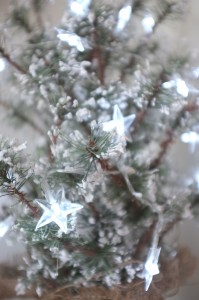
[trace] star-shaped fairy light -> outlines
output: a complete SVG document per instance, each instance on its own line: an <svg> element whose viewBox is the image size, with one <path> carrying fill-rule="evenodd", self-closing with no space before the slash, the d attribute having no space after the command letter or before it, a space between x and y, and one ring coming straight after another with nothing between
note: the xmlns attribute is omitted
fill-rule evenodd
<svg viewBox="0 0 199 300"><path fill-rule="evenodd" d="M193 154L195 151L196 147L199 143L199 135L198 133L193 131L188 131L190 132L186 132L181 135L181 141L184 143L186 143L190 145L191 151Z"/></svg>
<svg viewBox="0 0 199 300"><path fill-rule="evenodd" d="M144 31L148 34L152 33L153 31L154 25L155 27L155 22L152 16L148 15L144 17L142 21L142 25L144 29Z"/></svg>
<svg viewBox="0 0 199 300"><path fill-rule="evenodd" d="M66 234L68 231L68 218L67 220L68 215L74 214L75 213L79 210L83 208L83 206L79 204L73 203L69 201L65 198L65 193L63 188L59 190L58 191L54 196L48 188L45 193L45 197L47 201L45 205L44 203L45 203L41 198L36 201L43 210L43 213L36 226L35 230L37 230L42 227L53 222L57 224L60 229Z"/></svg>
<svg viewBox="0 0 199 300"><path fill-rule="evenodd" d="M146 261L144 265L144 268L141 274L140 273L140 277L145 279L145 290L148 291L148 290L153 278L153 276L159 274L159 269L158 262L161 249L162 248L152 247L154 248L150 248Z"/></svg>
<svg viewBox="0 0 199 300"><path fill-rule="evenodd" d="M102 127L103 131L107 132L111 132L116 131L116 133L119 138L124 138L122 137L128 138L130 126L131 126L135 118L135 114L132 114L128 116L124 117L123 116L121 111L117 104L116 106L115 104L113 114L113 118L111 121L105 122L102 125Z"/></svg>
<svg viewBox="0 0 199 300"><path fill-rule="evenodd" d="M92 0L70 0L70 9L72 12L74 14L78 16L83 17L88 13L89 7L91 4Z"/></svg>
<svg viewBox="0 0 199 300"><path fill-rule="evenodd" d="M84 46L82 42L82 39L77 35L76 34L67 32L61 29L57 28L57 36L61 41L66 42L69 46L74 47L80 52L84 52Z"/></svg>
<svg viewBox="0 0 199 300"><path fill-rule="evenodd" d="M138 274L138 277L143 278L145 281L145 291L148 291L154 275L156 275L160 273L158 264L159 258L160 253L161 249L158 245L159 237L164 225L164 220L161 214L159 217L154 230L152 242L152 246L149 249L146 260L143 266L142 272Z"/></svg>
<svg viewBox="0 0 199 300"><path fill-rule="evenodd" d="M5 70L6 66L6 64L5 59L1 58L0 59L0 72L3 72Z"/></svg>
<svg viewBox="0 0 199 300"><path fill-rule="evenodd" d="M176 78L176 79L165 82L164 82L162 86L166 89L170 89L174 87L176 88L177 93L185 98L187 98L189 94L189 89L185 81L180 78Z"/></svg>
<svg viewBox="0 0 199 300"><path fill-rule="evenodd" d="M116 33L118 33L124 30L124 29L129 21L131 17L132 11L132 5L130 1L125 5L125 6L121 8L118 14L118 20L115 30Z"/></svg>

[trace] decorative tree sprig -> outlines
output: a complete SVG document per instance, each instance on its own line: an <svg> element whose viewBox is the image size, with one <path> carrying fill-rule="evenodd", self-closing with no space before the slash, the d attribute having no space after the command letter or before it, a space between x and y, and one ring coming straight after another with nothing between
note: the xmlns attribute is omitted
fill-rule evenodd
<svg viewBox="0 0 199 300"><path fill-rule="evenodd" d="M15 217L18 230L27 244L28 257L25 266L27 278L16 286L19 293L32 286L39 295L45 294L49 299L59 296L63 291L68 295L72 291L77 291L79 299L88 299L93 285L103 292L96 299L113 298L114 292L123 287L138 289L145 298L161 294L157 288L155 275L162 273L162 263L169 255L169 249L174 249L173 245L165 246L164 237L179 221L188 216L192 216L197 209L196 185L180 186L175 182L173 164L169 164L170 147L185 133L196 130L198 122L198 102L191 99L189 85L186 81L186 74L183 69L187 60L180 54L176 56L166 50L162 51L165 41L161 41L157 33L166 23L167 18L177 15L180 5L175 1L163 1L155 7L148 1L128 1L119 7L103 6L93 0L69 0L60 25L55 28L46 25L42 17L45 2L40 0L30 0L24 6L20 4L15 6L8 22L8 30L14 27L23 29L25 43L17 44L12 38L9 47L0 46L0 55L10 66L11 80L6 83L6 92L0 105L8 110L24 124L28 124L38 136L35 146L34 160L22 152L24 145L20 146L4 138L0 138L0 188L1 196L9 196L20 209L20 213L16 212L15 205L9 209L9 213ZM30 21L29 14L32 9L35 20ZM6 225L7 215L2 222ZM80 286L86 286L85 290L81 290Z"/></svg>

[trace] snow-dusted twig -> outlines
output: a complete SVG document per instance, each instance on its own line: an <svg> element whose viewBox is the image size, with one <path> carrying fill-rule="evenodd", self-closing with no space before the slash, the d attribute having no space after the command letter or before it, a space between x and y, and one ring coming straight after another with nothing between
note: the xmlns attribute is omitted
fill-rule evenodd
<svg viewBox="0 0 199 300"><path fill-rule="evenodd" d="M26 74L27 74L27 71L15 61L14 61L8 53L1 47L0 48L0 53L2 57L6 59L9 64L11 65L17 70L21 73Z"/></svg>

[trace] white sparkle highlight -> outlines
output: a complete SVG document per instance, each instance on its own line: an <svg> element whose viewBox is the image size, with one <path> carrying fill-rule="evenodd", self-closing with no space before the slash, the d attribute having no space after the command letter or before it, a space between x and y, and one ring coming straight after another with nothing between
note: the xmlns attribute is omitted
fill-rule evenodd
<svg viewBox="0 0 199 300"><path fill-rule="evenodd" d="M155 22L153 18L154 17L147 15L149 16L145 16L142 21L142 25L144 29L144 31L148 34L153 32L153 28L155 24Z"/></svg>
<svg viewBox="0 0 199 300"><path fill-rule="evenodd" d="M183 80L179 78L175 80L171 80L167 82L165 82L161 85L166 89L169 89L175 87L177 91L177 93L186 98L188 96L189 92L189 90L184 80Z"/></svg>
<svg viewBox="0 0 199 300"><path fill-rule="evenodd" d="M174 80L170 80L172 81L165 82L162 84L163 88L168 89L169 89L176 86L176 84Z"/></svg>
<svg viewBox="0 0 199 300"><path fill-rule="evenodd" d="M3 72L5 70L6 66L6 64L5 59L1 58L0 59L0 72Z"/></svg>
<svg viewBox="0 0 199 300"><path fill-rule="evenodd" d="M124 29L129 21L131 17L132 10L132 6L131 5L127 5L125 6L119 11L118 16L118 20L115 30L116 33L118 33L124 30Z"/></svg>
<svg viewBox="0 0 199 300"><path fill-rule="evenodd" d="M195 133L197 132L191 131L190 132L186 132L182 134L180 138L183 143L191 144L190 145L192 154L194 151L195 153L196 145L199 144L199 134Z"/></svg>
<svg viewBox="0 0 199 300"><path fill-rule="evenodd" d="M194 175L194 179L196 183L198 191L199 189L199 171L197 171Z"/></svg>
<svg viewBox="0 0 199 300"><path fill-rule="evenodd" d="M57 37L62 41L68 43L68 45L72 47L76 47L78 51L83 52L84 52L85 49L84 48L81 38L77 35L72 33L68 33L63 31L59 29L57 29L58 32Z"/></svg>
<svg viewBox="0 0 199 300"><path fill-rule="evenodd" d="M193 70L193 74L195 78L199 78L199 67L198 67L194 69Z"/></svg>
<svg viewBox="0 0 199 300"><path fill-rule="evenodd" d="M176 85L178 94L179 94L186 98L188 96L189 92L189 90L184 80L180 79L177 79L176 81Z"/></svg>
<svg viewBox="0 0 199 300"><path fill-rule="evenodd" d="M72 13L78 16L84 17L88 12L89 7L92 1L93 0L71 0L70 7Z"/></svg>

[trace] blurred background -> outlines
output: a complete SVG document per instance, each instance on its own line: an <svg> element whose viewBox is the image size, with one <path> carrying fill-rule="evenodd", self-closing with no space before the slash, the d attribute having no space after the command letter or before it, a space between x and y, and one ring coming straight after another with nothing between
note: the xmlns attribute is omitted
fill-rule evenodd
<svg viewBox="0 0 199 300"><path fill-rule="evenodd" d="M193 68L198 68L199 64L199 39L198 35L199 21L199 0L187 0L189 3L187 13L182 19L175 23L167 23L167 26L164 30L164 37L159 36L165 40L165 47L167 44L167 39L173 42L169 44L177 51L185 52L190 54ZM196 145L195 153L192 153L188 144L184 144L179 141L176 141L176 145L172 150L172 158L176 169L185 177L180 180L192 179L193 175L199 173L199 146ZM187 221L186 222L177 226L170 237L173 242L190 247L193 254L199 258L199 222ZM5 117L5 112L1 107L0 114L0 134L13 138L17 138L21 142L27 141L29 154L34 150L34 142L38 135L27 126L17 129L13 127ZM16 243L14 246L9 239L0 238L0 263L16 264L22 259L25 249L24 245L21 243ZM66 5L66 0L53 0L48 2L47 8L44 16L45 20L54 26L58 24ZM179 294L169 299L190 299L197 300L199 296L199 272L197 272L187 285L188 286L181 287ZM8 12L10 0L0 0L0 22L4 21ZM0 81L0 94L3 98L4 89L2 87ZM117 0L117 4L125 1Z"/></svg>

